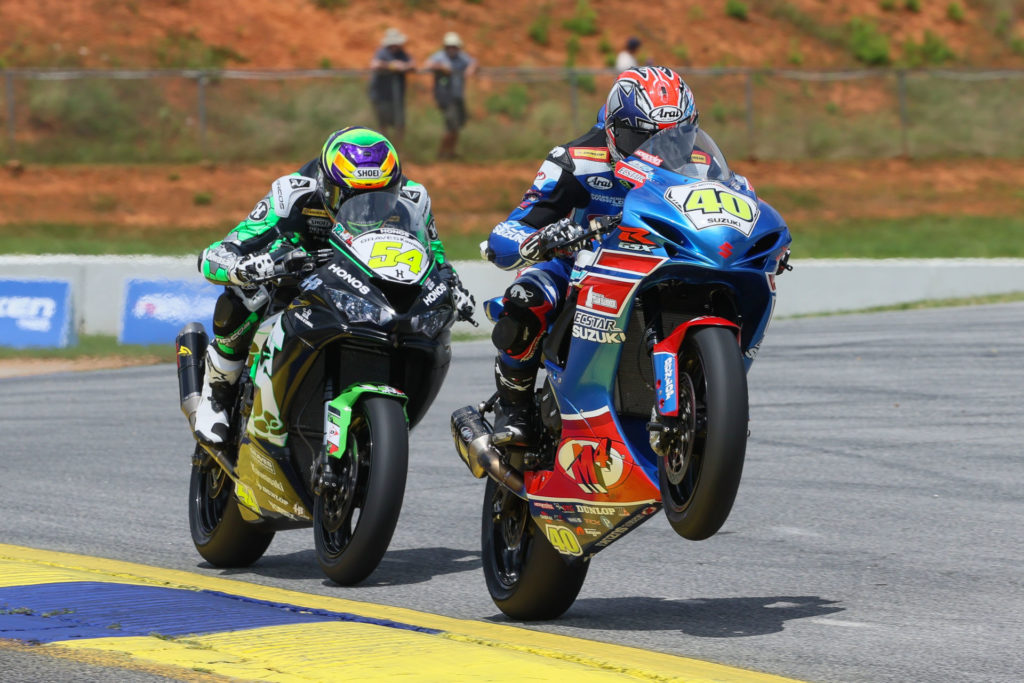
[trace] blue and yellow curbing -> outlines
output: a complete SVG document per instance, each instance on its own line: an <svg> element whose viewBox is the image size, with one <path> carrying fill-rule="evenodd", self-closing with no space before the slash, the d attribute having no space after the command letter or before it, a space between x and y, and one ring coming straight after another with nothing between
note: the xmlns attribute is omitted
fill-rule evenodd
<svg viewBox="0 0 1024 683"><path fill-rule="evenodd" d="M107 665L176 672L187 678L201 672L233 679L271 681L362 680L515 680L660 681L766 683L790 679L638 649L476 621L461 620L416 611L297 592L137 564L0 544L0 643L33 643L36 650Z"/></svg>

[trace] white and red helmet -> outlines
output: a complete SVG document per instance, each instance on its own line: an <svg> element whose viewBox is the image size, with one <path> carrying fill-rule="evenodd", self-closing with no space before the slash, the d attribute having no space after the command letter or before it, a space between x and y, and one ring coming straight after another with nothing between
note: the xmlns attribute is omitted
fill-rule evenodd
<svg viewBox="0 0 1024 683"><path fill-rule="evenodd" d="M613 159L617 161L631 154L645 141L660 130L686 124L695 124L699 117L692 92L678 73L666 67L644 67L628 68L618 76L610 91L605 107L605 127L608 149Z"/></svg>

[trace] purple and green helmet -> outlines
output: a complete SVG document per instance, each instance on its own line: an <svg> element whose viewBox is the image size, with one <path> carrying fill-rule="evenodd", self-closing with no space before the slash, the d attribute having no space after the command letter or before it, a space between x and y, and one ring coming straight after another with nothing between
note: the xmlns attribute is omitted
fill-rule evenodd
<svg viewBox="0 0 1024 683"><path fill-rule="evenodd" d="M323 146L319 161L319 189L326 208L332 212L336 212L344 200L360 192L397 189L401 178L401 167L396 149L386 137L377 131L362 127L347 127L332 133Z"/></svg>

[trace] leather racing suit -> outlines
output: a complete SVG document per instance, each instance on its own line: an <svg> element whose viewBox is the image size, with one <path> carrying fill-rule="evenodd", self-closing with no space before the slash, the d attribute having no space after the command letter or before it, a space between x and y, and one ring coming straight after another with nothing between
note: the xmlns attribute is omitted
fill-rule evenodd
<svg viewBox="0 0 1024 683"><path fill-rule="evenodd" d="M521 408L532 398L533 387L540 361L539 345L544 333L558 314L566 298L573 261L568 257L557 257L535 264L526 261L520 254L520 246L534 231L566 218L578 225L585 225L594 217L620 215L628 187L614 176L614 163L609 152L603 127L596 126L582 136L550 151L521 202L504 221L494 227L487 242L486 257L503 270L522 270L502 297L503 311L493 330L492 340L499 351L495 371L501 409L508 412L514 404ZM516 419L506 415L507 421L523 423L522 409Z"/></svg>

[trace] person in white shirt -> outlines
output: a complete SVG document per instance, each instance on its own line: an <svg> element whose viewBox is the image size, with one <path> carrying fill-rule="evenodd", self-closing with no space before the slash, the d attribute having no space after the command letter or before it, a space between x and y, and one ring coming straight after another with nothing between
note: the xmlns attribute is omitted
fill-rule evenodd
<svg viewBox="0 0 1024 683"><path fill-rule="evenodd" d="M465 99L466 79L476 72L476 60L468 55L463 49L463 41L456 32L452 31L445 34L443 40L443 48L430 56L424 68L434 73L434 98L444 118L446 132L442 139L438 155L438 159L450 159L455 158L459 130L465 125L467 117Z"/></svg>
<svg viewBox="0 0 1024 683"><path fill-rule="evenodd" d="M628 39L625 45L625 49L617 55L615 65L616 70L620 72L638 66L636 55L642 43L639 38L633 36Z"/></svg>

